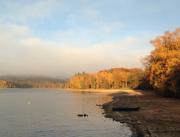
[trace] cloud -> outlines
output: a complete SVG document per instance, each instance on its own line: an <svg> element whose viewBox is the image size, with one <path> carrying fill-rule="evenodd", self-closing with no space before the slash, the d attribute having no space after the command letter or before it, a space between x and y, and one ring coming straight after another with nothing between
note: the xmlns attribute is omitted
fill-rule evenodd
<svg viewBox="0 0 180 137"><path fill-rule="evenodd" d="M94 21L91 25L83 27L84 26L76 26L70 27L66 29L60 29L55 32L54 35L56 38L57 39L61 41L61 42L64 41L64 42L71 41L78 43L78 44L83 42L94 41L104 39L105 42L107 38L110 39L117 31L121 31L124 27L125 26L122 22L118 21L110 22Z"/></svg>
<svg viewBox="0 0 180 137"><path fill-rule="evenodd" d="M125 24L124 26L123 22L118 21L104 22L100 21L102 22L99 21L94 23L97 25L95 26L100 26L101 30L103 31L103 29L106 33L110 33L110 35L113 31L122 29L123 27L124 29Z"/></svg>
<svg viewBox="0 0 180 137"><path fill-rule="evenodd" d="M30 32L30 28L26 26L14 24L8 23L1 23L0 26L0 30L2 35L2 32L9 35L14 35L23 36L27 34L28 34L32 33Z"/></svg>
<svg viewBox="0 0 180 137"><path fill-rule="evenodd" d="M6 1L2 1L0 2L1 6L1 14L0 12L1 17L0 21L3 22L8 22L6 21L15 22L25 22L29 20L30 19L35 19L43 17L48 16L55 10L52 10L56 7L57 3L57 1L55 0L40 0L24 1L20 1L8 0ZM61 4L61 0L58 1L60 7Z"/></svg>
<svg viewBox="0 0 180 137"><path fill-rule="evenodd" d="M17 42L18 40L26 37L30 35L31 33L31 31L29 27L15 24L6 24L0 23L0 48L3 47L10 48L14 49L12 48L17 44L18 44Z"/></svg>
<svg viewBox="0 0 180 137"><path fill-rule="evenodd" d="M97 71L101 69L115 67L141 67L140 58L145 55L143 49L140 51L141 43L138 38L134 37L126 37L117 41L112 42L108 42L90 43L86 46L87 43L80 43L85 46L77 46L73 45L73 42L66 42L66 43L59 41L52 41L33 36L30 29L25 26L19 26L11 24L6 27L2 27L5 29L0 31L0 36L3 36L6 32L6 38L0 40L0 45L4 44L0 48L0 69L1 75L38 75L58 77L68 77L76 72L86 71L87 72ZM133 50L137 48L138 50Z"/></svg>
<svg viewBox="0 0 180 137"><path fill-rule="evenodd" d="M25 1L21 0L17 2L13 0L0 2L1 13L0 26L0 75L38 75L58 77L68 77L74 73L83 71L88 72L96 71L107 68L116 67L142 67L140 59L151 51L144 46L150 41L142 35L123 35L122 33L126 31L126 25L124 22L117 18L117 11L112 10L100 7L102 2L95 3L87 0L71 1L66 2L63 0L39 0ZM118 13L122 15L123 11ZM112 19L115 15L116 19Z"/></svg>

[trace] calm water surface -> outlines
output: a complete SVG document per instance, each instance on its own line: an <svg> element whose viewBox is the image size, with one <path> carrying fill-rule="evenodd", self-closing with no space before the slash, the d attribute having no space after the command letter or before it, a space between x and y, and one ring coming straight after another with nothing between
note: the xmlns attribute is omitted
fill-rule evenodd
<svg viewBox="0 0 180 137"><path fill-rule="evenodd" d="M110 119L104 118L103 114L103 110L99 108L96 104L103 104L101 103L106 102L111 99L107 95L100 93L89 93L71 92L49 89L0 89L0 137L130 137L131 133L128 127L118 122L114 122ZM89 116L85 118L80 118L76 115L80 113L87 113Z"/></svg>

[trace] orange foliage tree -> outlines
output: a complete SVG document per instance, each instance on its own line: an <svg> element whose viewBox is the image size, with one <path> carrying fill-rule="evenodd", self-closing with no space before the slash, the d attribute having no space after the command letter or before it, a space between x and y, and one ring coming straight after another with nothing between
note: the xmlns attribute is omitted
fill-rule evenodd
<svg viewBox="0 0 180 137"><path fill-rule="evenodd" d="M68 85L69 88L86 89L92 88L95 89L108 89L127 88L134 88L138 87L141 81L141 80L144 76L144 72L140 69L135 68L135 69L116 68L112 68L114 69L107 70L103 70L93 74L83 73L78 73L76 74L69 80Z"/></svg>
<svg viewBox="0 0 180 137"><path fill-rule="evenodd" d="M0 80L0 88L12 88L16 86L11 82L3 80Z"/></svg>
<svg viewBox="0 0 180 137"><path fill-rule="evenodd" d="M180 27L173 32L166 32L165 34L154 39L152 42L155 48L151 53L146 59L145 62L147 77L151 85L157 92L157 93L165 95L172 96L180 97Z"/></svg>

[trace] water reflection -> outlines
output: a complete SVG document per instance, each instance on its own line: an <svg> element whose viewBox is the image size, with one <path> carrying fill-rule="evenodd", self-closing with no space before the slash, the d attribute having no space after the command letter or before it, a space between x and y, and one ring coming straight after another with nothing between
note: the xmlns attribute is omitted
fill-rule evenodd
<svg viewBox="0 0 180 137"><path fill-rule="evenodd" d="M103 110L99 108L96 104L103 104L103 103L111 100L111 97L101 93L89 93L71 92L54 90L34 89L3 89L0 93L0 136L5 137L68 137L101 137L99 136L108 137L116 137L120 136L123 137L127 137L131 136L129 129L124 125L117 122L114 122L110 119L104 118L102 114ZM83 118L76 115L80 113L87 113L88 117Z"/></svg>

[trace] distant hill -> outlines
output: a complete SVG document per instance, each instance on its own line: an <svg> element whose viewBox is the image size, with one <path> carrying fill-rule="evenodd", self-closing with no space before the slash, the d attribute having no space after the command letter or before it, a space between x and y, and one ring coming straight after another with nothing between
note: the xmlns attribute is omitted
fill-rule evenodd
<svg viewBox="0 0 180 137"><path fill-rule="evenodd" d="M136 68L130 68L132 69L124 68L113 68L109 69L101 70L99 72L95 73L87 73L83 72L81 73L77 73L68 80L59 79L57 78L34 76L0 76L0 77L1 82L0 87L6 88L4 87L15 88L65 88L86 89L108 89L129 88L136 88L140 86L143 82L145 77L144 75L144 71L142 69Z"/></svg>
<svg viewBox="0 0 180 137"><path fill-rule="evenodd" d="M0 87L4 87L15 88L13 87L20 88L60 88L64 87L64 86L66 82L66 80L56 78L46 77L29 76L0 76L1 81L2 85L0 85Z"/></svg>

